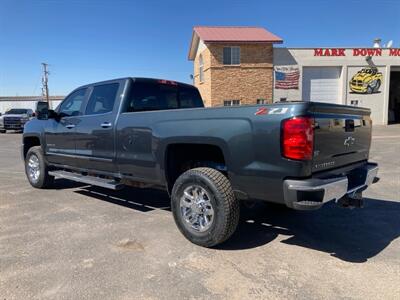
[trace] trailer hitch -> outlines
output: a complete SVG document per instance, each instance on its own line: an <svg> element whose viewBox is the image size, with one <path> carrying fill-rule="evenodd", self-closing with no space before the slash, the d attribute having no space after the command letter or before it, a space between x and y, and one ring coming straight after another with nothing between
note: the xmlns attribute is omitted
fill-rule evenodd
<svg viewBox="0 0 400 300"><path fill-rule="evenodd" d="M362 208L364 204L364 201L362 197L362 192L353 192L355 193L348 194L343 197L337 201L338 205L345 208L351 208L349 209L358 208Z"/></svg>

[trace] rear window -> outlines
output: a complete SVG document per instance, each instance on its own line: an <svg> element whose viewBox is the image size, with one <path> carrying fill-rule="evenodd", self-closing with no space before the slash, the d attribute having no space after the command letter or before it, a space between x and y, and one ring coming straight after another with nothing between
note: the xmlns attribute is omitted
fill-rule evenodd
<svg viewBox="0 0 400 300"><path fill-rule="evenodd" d="M197 89L173 84L166 84L154 82L138 82L134 83L129 96L125 110L125 112L160 110L164 110L182 108L186 108L203 107L203 102Z"/></svg>

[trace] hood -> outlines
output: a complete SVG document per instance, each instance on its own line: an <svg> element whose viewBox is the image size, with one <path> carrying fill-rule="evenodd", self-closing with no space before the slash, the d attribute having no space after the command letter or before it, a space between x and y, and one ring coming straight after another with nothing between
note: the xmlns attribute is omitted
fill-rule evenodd
<svg viewBox="0 0 400 300"><path fill-rule="evenodd" d="M359 73L355 74L352 78L354 80L363 80L363 81L372 77L373 75L365 73Z"/></svg>
<svg viewBox="0 0 400 300"><path fill-rule="evenodd" d="M0 116L4 118L5 117L21 118L28 118L28 115L24 114L7 114Z"/></svg>

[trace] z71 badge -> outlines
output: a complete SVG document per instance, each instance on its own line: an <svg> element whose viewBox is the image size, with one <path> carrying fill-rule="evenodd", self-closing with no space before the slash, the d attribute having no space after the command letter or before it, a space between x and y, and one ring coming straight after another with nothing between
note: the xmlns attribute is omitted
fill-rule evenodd
<svg viewBox="0 0 400 300"><path fill-rule="evenodd" d="M269 112L269 114L285 114L288 110L288 108L287 107L284 107L280 108L272 108Z"/></svg>
<svg viewBox="0 0 400 300"><path fill-rule="evenodd" d="M258 108L258 109L255 113L255 115L275 114L284 114L288 111L288 107L276 108L269 109L265 107L260 107L262 108Z"/></svg>

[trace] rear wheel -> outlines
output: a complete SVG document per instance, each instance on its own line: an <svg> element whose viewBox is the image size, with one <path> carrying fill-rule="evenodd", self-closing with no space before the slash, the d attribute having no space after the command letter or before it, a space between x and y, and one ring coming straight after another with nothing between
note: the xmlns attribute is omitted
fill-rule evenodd
<svg viewBox="0 0 400 300"><path fill-rule="evenodd" d="M48 174L48 168L45 162L41 146L36 146L29 149L26 156L25 161L25 170L28 180L33 187L38 188L46 188L50 186L54 181L54 177Z"/></svg>
<svg viewBox="0 0 400 300"><path fill-rule="evenodd" d="M171 205L175 221L179 229L188 240L198 245L206 247L212 247L225 241L235 232L239 219L239 202L235 197L232 188L228 179L225 175L215 169L207 168L196 168L187 171L180 176L176 181L172 190Z"/></svg>
<svg viewBox="0 0 400 300"><path fill-rule="evenodd" d="M6 130L0 130L0 133L6 133Z"/></svg>

